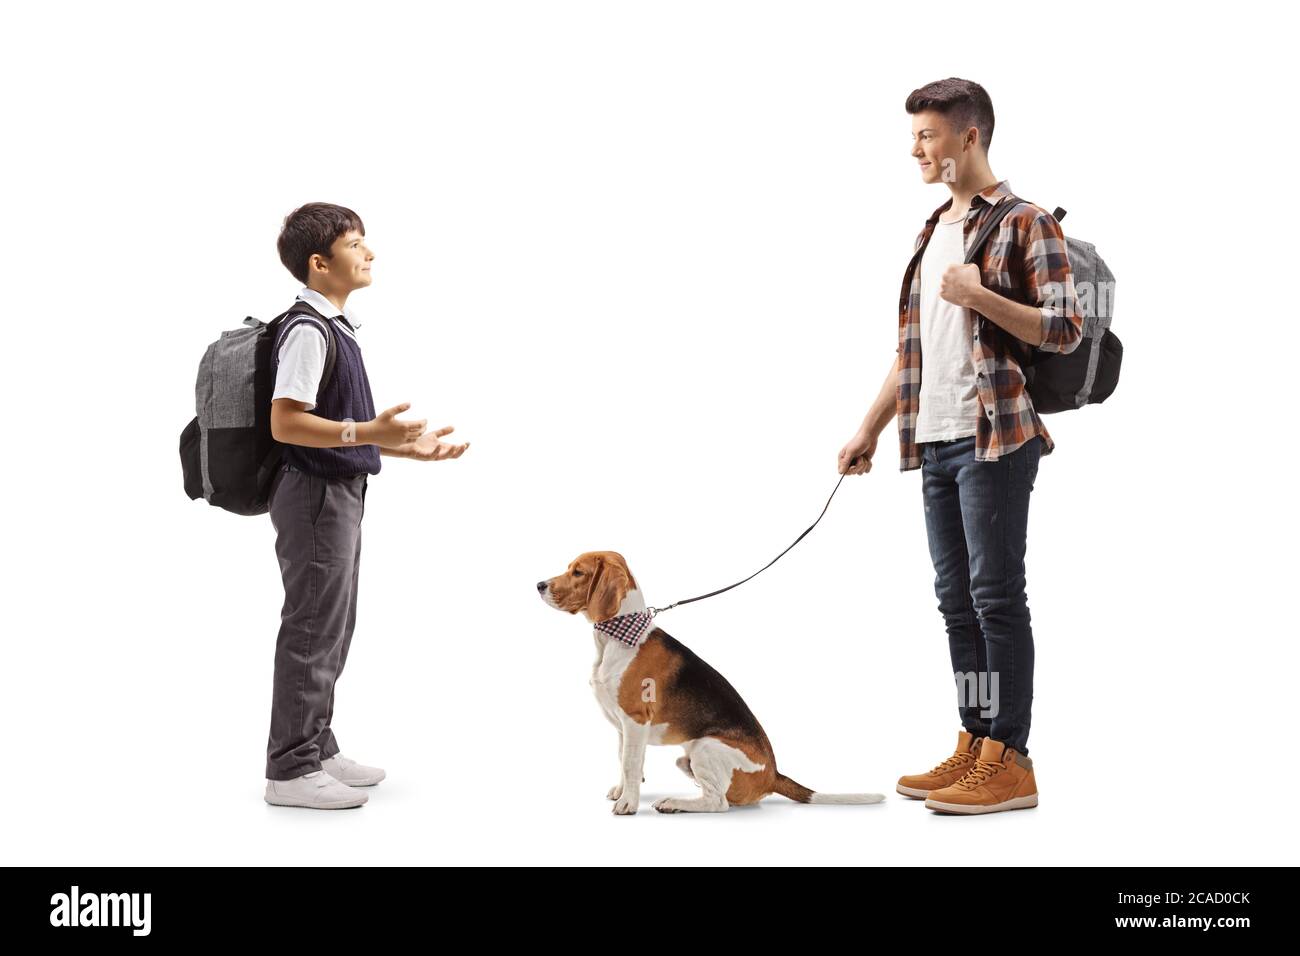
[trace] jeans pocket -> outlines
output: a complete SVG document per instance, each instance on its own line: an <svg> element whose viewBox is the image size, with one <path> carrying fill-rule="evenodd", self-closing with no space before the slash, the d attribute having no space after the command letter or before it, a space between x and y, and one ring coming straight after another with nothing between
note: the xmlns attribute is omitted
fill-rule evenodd
<svg viewBox="0 0 1300 956"><path fill-rule="evenodd" d="M1039 464L1043 442L1041 436L1035 435L1018 450L1017 456L1020 460L1018 468L1025 491L1029 492L1033 490Z"/></svg>

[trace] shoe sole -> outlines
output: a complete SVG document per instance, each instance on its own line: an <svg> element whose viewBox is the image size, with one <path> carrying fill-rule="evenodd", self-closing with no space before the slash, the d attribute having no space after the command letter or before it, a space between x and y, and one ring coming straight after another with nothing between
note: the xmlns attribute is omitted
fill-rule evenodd
<svg viewBox="0 0 1300 956"><path fill-rule="evenodd" d="M285 798L264 797L266 803L275 806L330 810L356 808L364 805L367 801L368 797L359 800L353 799L331 803L306 803Z"/></svg>
<svg viewBox="0 0 1300 956"><path fill-rule="evenodd" d="M1036 807L1038 803L1038 796L1036 793L990 805L969 805L945 803L928 799L924 805L928 808L945 813L969 815Z"/></svg>
<svg viewBox="0 0 1300 956"><path fill-rule="evenodd" d="M924 799L928 798L930 791L898 785L896 788L897 792L905 796L916 799Z"/></svg>

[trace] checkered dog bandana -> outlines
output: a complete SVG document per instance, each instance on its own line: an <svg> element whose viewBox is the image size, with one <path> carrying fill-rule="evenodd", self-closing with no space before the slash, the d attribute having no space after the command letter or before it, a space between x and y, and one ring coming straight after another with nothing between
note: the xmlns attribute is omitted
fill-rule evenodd
<svg viewBox="0 0 1300 956"><path fill-rule="evenodd" d="M635 612L616 617L603 621L595 622L594 627L621 642L631 647L636 647L651 627L653 622L653 616L647 612Z"/></svg>

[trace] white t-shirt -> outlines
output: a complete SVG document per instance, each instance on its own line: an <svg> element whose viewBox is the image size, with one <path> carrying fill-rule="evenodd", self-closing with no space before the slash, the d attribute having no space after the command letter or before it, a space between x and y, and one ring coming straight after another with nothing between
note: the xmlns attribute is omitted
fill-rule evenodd
<svg viewBox="0 0 1300 956"><path fill-rule="evenodd" d="M920 270L920 303L921 383L915 438L917 442L955 439L975 435L979 413L979 404L973 355L973 328L969 309L948 302L939 296L942 277L949 264L961 264L964 260L964 218L949 223L939 219L923 255Z"/></svg>
<svg viewBox="0 0 1300 956"><path fill-rule="evenodd" d="M314 320L309 318L289 331L281 344L279 362L272 399L288 398L307 403L308 412L315 407L317 395L327 356L327 345L324 336L320 334L320 323L315 321L316 329L306 327L305 322ZM360 326L349 307L342 312L321 294L305 286L296 297L328 318L335 329L357 340L351 329L337 318L341 314L354 329Z"/></svg>

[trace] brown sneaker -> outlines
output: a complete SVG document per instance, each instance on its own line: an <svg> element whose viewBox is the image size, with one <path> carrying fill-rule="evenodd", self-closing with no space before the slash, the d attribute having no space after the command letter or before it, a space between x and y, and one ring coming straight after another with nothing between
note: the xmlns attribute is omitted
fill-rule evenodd
<svg viewBox="0 0 1300 956"><path fill-rule="evenodd" d="M904 776L899 778L896 790L902 795L919 799L926 799L932 790L948 786L960 779L975 766L982 739L964 730L959 733L957 747L954 754L925 774Z"/></svg>
<svg viewBox="0 0 1300 956"><path fill-rule="evenodd" d="M940 812L959 814L976 814L1034 807L1038 805L1038 794L1031 759L1000 741L984 738L976 764L965 776L950 786L932 791L925 803L927 807Z"/></svg>

